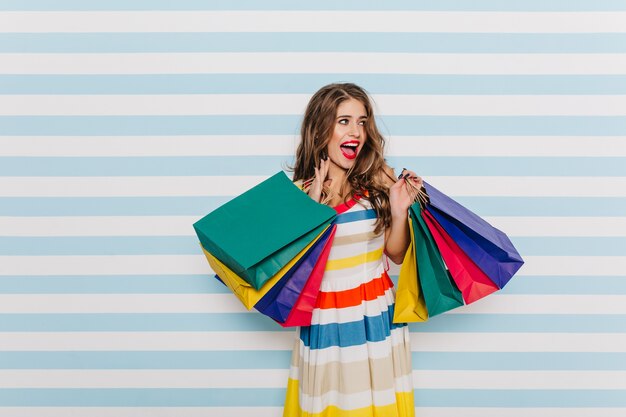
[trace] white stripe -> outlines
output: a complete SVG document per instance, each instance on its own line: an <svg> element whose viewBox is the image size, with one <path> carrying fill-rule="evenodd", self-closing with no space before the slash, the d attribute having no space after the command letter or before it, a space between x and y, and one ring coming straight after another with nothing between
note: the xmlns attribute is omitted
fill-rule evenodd
<svg viewBox="0 0 626 417"><path fill-rule="evenodd" d="M255 351L276 350L291 351L295 341L295 330L289 331L223 332L0 332L0 351L191 351L249 351L252 347ZM605 353L609 352L626 353L626 334L621 333L411 333L411 351L416 352L590 352ZM342 355L353 358L359 353L351 347L346 347L347 351ZM376 342L367 346L375 348Z"/></svg>
<svg viewBox="0 0 626 417"><path fill-rule="evenodd" d="M0 177L0 197L25 197L29 196L52 197L101 197L124 196L136 197L157 196L231 196L238 195L265 180L269 176L198 176L176 177L161 176L139 177L118 177Z"/></svg>
<svg viewBox="0 0 626 417"><path fill-rule="evenodd" d="M0 236L19 236L23 237L38 236L196 236L192 226L202 216L55 216L51 217L21 216L0 216ZM485 220L511 237L566 236L591 237L626 237L626 217L558 217L484 216ZM333 259L355 255L355 248L364 242L337 246L333 246ZM379 238L382 247L383 239L382 234ZM375 248L375 244L370 243L368 247Z"/></svg>
<svg viewBox="0 0 626 417"><path fill-rule="evenodd" d="M483 218L497 228L506 232L507 236L527 236L531 237L538 236L566 236L591 237L595 236L602 237L621 237L626 236L626 217L513 217L491 217L487 216Z"/></svg>
<svg viewBox="0 0 626 417"><path fill-rule="evenodd" d="M284 388L287 383L289 371L285 369L238 369L216 370L171 370L167 369L149 370L66 370L46 369L44 370L0 370L0 388L71 388L91 389L100 388L152 388L175 389L212 388ZM435 371L413 371L412 380L415 389L563 389L626 389L626 371L479 371L459 371L437 370Z"/></svg>
<svg viewBox="0 0 626 417"><path fill-rule="evenodd" d="M0 156L44 156L48 157L63 156L103 157L136 156L183 156L276 155L291 156L295 154L296 147L299 141L299 137L287 135L208 135L204 136L196 135L187 135L183 136L71 136L67 137L59 136L0 136Z"/></svg>
<svg viewBox="0 0 626 417"><path fill-rule="evenodd" d="M517 273L521 275L536 276L552 275L561 276L571 275L572 276L599 276L603 275L614 276L623 276L626 269L626 256L523 256L525 263Z"/></svg>
<svg viewBox="0 0 626 417"><path fill-rule="evenodd" d="M211 274L212 272L204 255L111 255L55 256L51 255L41 256L0 256L0 275L128 275L139 274L143 275L156 274ZM626 267L626 256L524 256L525 263L517 274L532 276L556 275L587 276L605 275L612 276L622 276ZM390 275L397 275L398 267L391 263Z"/></svg>
<svg viewBox="0 0 626 417"><path fill-rule="evenodd" d="M179 351L236 351L291 350L295 341L295 332L292 327L291 331L225 332L50 332L0 332L0 351Z"/></svg>
<svg viewBox="0 0 626 417"><path fill-rule="evenodd" d="M352 73L411 74L606 74L626 74L626 54L456 54L451 53L433 54L405 53L267 53L263 52L247 53L227 53L77 53L73 54L47 53L0 54L0 74L157 74L204 73Z"/></svg>
<svg viewBox="0 0 626 417"><path fill-rule="evenodd" d="M59 314L84 313L235 313L247 312L236 297L230 294L71 294L1 294L0 299L0 314L42 313ZM509 295L495 294L468 305L452 310L446 314L580 314L594 315L599 314L626 314L626 295ZM346 308L348 315L353 319L361 319L362 315L357 313L358 308ZM320 321L324 323L333 321L326 315L332 315L332 311L323 311ZM365 303L367 307L372 307L382 301L378 300ZM254 309L249 314L258 314ZM338 312L343 315L343 308ZM377 314L381 308L376 308ZM341 316L340 322L345 322Z"/></svg>
<svg viewBox="0 0 626 417"><path fill-rule="evenodd" d="M0 236L132 236L196 236L192 224L199 220L201 216L88 216L76 217L72 216L38 217L0 217Z"/></svg>
<svg viewBox="0 0 626 417"><path fill-rule="evenodd" d="M289 371L286 369L240 369L214 370L210 369L194 370L171 370L167 369L143 370L66 370L47 369L43 370L0 370L0 388L116 388L120 389L131 388L282 388L286 387Z"/></svg>
<svg viewBox="0 0 626 417"><path fill-rule="evenodd" d="M622 390L626 388L626 372L622 371L539 371L535 370L527 371L476 371L438 370L434 371L413 371L414 389L483 389L487 390L510 389L525 389L538 390L542 389L589 390L603 389L610 390Z"/></svg>
<svg viewBox="0 0 626 417"><path fill-rule="evenodd" d="M138 95L0 95L0 115L12 116L19 115L70 115L75 116L150 115L302 115L311 96L307 94L234 94ZM626 95L427 95L373 95L376 110L374 114L389 115L415 115L438 116L447 115L470 116L527 116L531 115L552 116L626 116Z"/></svg>
<svg viewBox="0 0 626 417"><path fill-rule="evenodd" d="M211 156L264 155L293 156L300 140L299 136L285 135L214 135L197 136L75 136L0 136L0 156L43 156L47 157L80 156L86 157L153 156ZM579 137L575 136L396 136L389 136L386 156L505 156L530 157L534 156L565 157L581 156L588 157L626 157L626 136Z"/></svg>
<svg viewBox="0 0 626 417"><path fill-rule="evenodd" d="M448 312L450 314L520 314L524 315L531 314L579 314L583 313L587 315L602 314L626 314L626 296L622 295L547 295L543 294L523 295L495 294L477 301L469 305L463 306Z"/></svg>
<svg viewBox="0 0 626 417"><path fill-rule="evenodd" d="M8 417L57 417L80 416L101 417L237 417L254 415L256 417L281 417L283 413L283 407L258 407L253 407L0 407L0 415ZM591 416L606 417L624 417L624 408L608 408L604 407L596 408L585 407L581 408L551 407L544 408L526 407L514 408L492 407L415 407L416 415L422 417L459 417L461 412L463 417L565 417L587 417Z"/></svg>
<svg viewBox="0 0 626 417"><path fill-rule="evenodd" d="M65 11L29 12L25 11L0 13L0 32L32 32L37 33L58 32L237 32L461 32L496 33L500 32L517 33L572 33L623 32L623 24L626 19L626 13L617 11L605 12L513 12L429 11L350 11L347 19L345 11L169 11Z"/></svg>
<svg viewBox="0 0 626 417"><path fill-rule="evenodd" d="M178 177L156 176L142 177L134 176L118 177L0 177L0 197L102 197L125 196L141 197L152 196L233 196L238 195L265 180L269 176L190 176ZM602 177L598 176L576 177L502 176L430 176L423 178L428 182L450 197L467 196L534 197L626 197L626 177Z"/></svg>
<svg viewBox="0 0 626 417"><path fill-rule="evenodd" d="M233 294L27 294L0 294L0 314L9 313L69 313L92 313L96 314L105 313L243 313L248 311Z"/></svg>
<svg viewBox="0 0 626 417"><path fill-rule="evenodd" d="M626 334L601 333L465 333L411 333L411 351L416 352L626 352Z"/></svg>
<svg viewBox="0 0 626 417"><path fill-rule="evenodd" d="M582 156L587 157L599 157L606 156L611 157L626 156L626 136L584 137L562 136L435 136L390 136L387 141L387 156L482 156L531 157L535 156L562 157Z"/></svg>
<svg viewBox="0 0 626 417"><path fill-rule="evenodd" d="M107 275L148 274L213 274L204 255L104 255L82 256L0 256L0 275Z"/></svg>

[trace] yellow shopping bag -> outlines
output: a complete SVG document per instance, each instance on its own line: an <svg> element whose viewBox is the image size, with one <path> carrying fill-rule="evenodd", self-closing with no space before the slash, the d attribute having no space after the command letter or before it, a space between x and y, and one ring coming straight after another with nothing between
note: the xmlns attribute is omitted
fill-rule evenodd
<svg viewBox="0 0 626 417"><path fill-rule="evenodd" d="M423 294L419 284L419 279L414 246L414 232L412 222L409 222L410 238L410 243L401 266L396 292L396 296L393 323L420 322L428 321L428 314Z"/></svg>

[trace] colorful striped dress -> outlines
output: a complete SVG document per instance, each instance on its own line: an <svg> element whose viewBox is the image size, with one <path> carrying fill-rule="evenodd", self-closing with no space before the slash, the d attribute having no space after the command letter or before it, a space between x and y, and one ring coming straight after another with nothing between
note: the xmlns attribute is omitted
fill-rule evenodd
<svg viewBox="0 0 626 417"><path fill-rule="evenodd" d="M383 258L384 234L374 235L376 215L369 202L362 198L358 203L354 200L335 208L338 212L336 232L310 326L298 328L291 364L283 417L397 417L414 416L414 409L409 331L406 324L392 324L395 290L384 266Z"/></svg>

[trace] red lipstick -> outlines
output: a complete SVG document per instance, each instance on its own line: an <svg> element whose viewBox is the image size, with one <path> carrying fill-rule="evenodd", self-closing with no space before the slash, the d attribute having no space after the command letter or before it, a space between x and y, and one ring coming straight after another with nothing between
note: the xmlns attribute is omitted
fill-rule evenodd
<svg viewBox="0 0 626 417"><path fill-rule="evenodd" d="M358 148L360 144L361 143L357 140L348 140L350 141L343 142L340 146L341 151L343 155L346 159L352 160L356 158L358 154Z"/></svg>

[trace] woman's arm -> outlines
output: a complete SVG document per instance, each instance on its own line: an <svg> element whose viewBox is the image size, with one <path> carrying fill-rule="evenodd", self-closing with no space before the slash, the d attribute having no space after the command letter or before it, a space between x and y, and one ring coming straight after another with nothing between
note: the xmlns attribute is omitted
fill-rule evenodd
<svg viewBox="0 0 626 417"><path fill-rule="evenodd" d="M385 231L385 252L392 261L397 264L401 264L403 260L409 244L410 237L408 223L408 212L409 208L413 203L413 199L407 189L406 181L412 181L416 186L421 187L422 181L414 172L404 169L401 174L399 179L394 183L388 182L391 184L389 188L389 199L391 211L391 224ZM393 175L393 170L390 174Z"/></svg>

